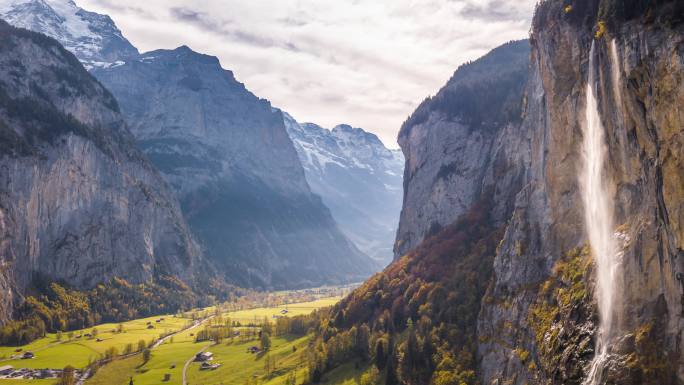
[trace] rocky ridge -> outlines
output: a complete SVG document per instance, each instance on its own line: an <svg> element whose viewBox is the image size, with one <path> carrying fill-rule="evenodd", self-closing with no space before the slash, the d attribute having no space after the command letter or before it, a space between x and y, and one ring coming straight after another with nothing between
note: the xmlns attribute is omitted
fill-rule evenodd
<svg viewBox="0 0 684 385"><path fill-rule="evenodd" d="M403 197L402 180L404 164L403 156L399 150L388 150L374 134L346 125L339 125L330 130L311 123L299 123L288 114L284 113L286 126L289 135L292 139L306 174L306 178L313 192L320 196L345 234L364 252L384 264L392 260L392 250Z"/></svg>

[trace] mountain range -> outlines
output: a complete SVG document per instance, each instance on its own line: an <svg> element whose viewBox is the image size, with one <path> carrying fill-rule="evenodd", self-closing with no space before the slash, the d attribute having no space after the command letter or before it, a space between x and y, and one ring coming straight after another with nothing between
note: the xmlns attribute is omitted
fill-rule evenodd
<svg viewBox="0 0 684 385"><path fill-rule="evenodd" d="M385 265L392 259L392 248L396 234L403 196L402 184L404 160L401 150L388 150L375 135L348 125L339 125L330 130L311 123L300 124L288 114L284 114L287 130L293 141L312 191L321 196L345 234L364 252Z"/></svg>
<svg viewBox="0 0 684 385"><path fill-rule="evenodd" d="M294 146L286 128L286 115L251 93L230 72L222 68L217 58L197 53L185 46L172 50L159 50L141 54L124 36L109 17L83 10L70 0L5 0L0 3L0 15L14 25L38 31L56 39L72 52L115 97L137 146L160 172L180 203L184 218L207 260L225 274L231 282L248 287L300 287L360 280L372 273L379 263L368 258L366 254L381 255L388 261L396 219L387 214L375 220L382 229L374 234L354 238L355 232L339 230L336 220L345 228L355 228L346 224L369 216L364 210L334 207L332 216L325 204L331 202L325 194L349 194L349 186L343 191L313 189L324 198L314 195L308 185L318 186L312 174L305 174L300 159L302 146ZM395 207L401 179L394 178L386 181L389 188L378 193L393 195ZM385 156L388 150L375 138L378 156ZM345 154L348 163L359 163L352 158L364 151ZM364 183L381 183L371 178Z"/></svg>

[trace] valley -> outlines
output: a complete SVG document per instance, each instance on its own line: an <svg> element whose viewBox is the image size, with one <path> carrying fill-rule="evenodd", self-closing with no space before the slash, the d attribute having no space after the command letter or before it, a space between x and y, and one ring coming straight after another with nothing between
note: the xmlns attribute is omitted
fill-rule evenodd
<svg viewBox="0 0 684 385"><path fill-rule="evenodd" d="M0 347L0 367L11 366L14 371L0 377L0 384L32 384L55 383L56 378L40 379L44 375L50 375L45 369L53 370L55 375L67 366L73 366L77 371L78 384L98 384L126 385L132 376L135 384L196 384L243 383L254 378L262 384L284 384L289 375L299 372L300 381L306 374L306 349L309 343L308 330L299 330L295 333L283 329L281 318L296 319L336 304L351 287L327 288L280 292L260 295L250 301L243 300L238 303L226 304L167 315L138 319L120 323L100 324L92 328L48 335L27 345ZM270 321L273 334L269 351L250 352L249 348L260 347L259 334L266 320ZM229 325L230 331L218 340L197 341L201 330L215 329ZM201 370L201 363L195 362L195 356L202 351L211 351L214 356L211 362L219 367L209 370ZM272 360L272 367L265 369L265 363ZM149 359L145 361L145 350L149 350ZM33 354L33 358L22 358L27 353ZM86 378L78 379L86 372Z"/></svg>
<svg viewBox="0 0 684 385"><path fill-rule="evenodd" d="M429 6L410 0L333 2L322 8L305 0L277 2L222 2L153 1L129 7L102 0L81 0L122 20L126 35L108 14L87 11L73 0L0 0L0 385L684 385L684 19L684 0L529 0L528 9L513 0L433 0ZM382 141L386 133L341 122L372 116L375 124L410 113L391 133L392 143ZM402 95L403 83L430 84L429 95ZM367 23L383 34L360 36ZM297 97L266 100L286 89ZM323 119L317 123L296 120L295 115ZM143 28L162 24L161 35ZM257 14L259 23L240 24ZM362 73L369 61L376 70ZM251 73L247 85L240 71Z"/></svg>

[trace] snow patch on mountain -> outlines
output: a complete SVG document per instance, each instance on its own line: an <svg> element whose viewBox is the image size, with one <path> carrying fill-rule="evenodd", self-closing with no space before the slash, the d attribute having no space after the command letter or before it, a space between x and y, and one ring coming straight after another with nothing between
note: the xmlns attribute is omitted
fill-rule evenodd
<svg viewBox="0 0 684 385"><path fill-rule="evenodd" d="M403 180L404 158L401 151L387 149L377 136L362 129L343 124L330 129L311 123L299 123L290 115L283 112L285 125L297 151L311 189L323 199L341 228L356 244L362 251L380 261L389 262L392 257L392 250L403 197Z"/></svg>
<svg viewBox="0 0 684 385"><path fill-rule="evenodd" d="M0 17L12 25L42 33L58 40L63 46L76 55L86 68L91 69L97 67L105 68L115 65L121 65L125 60L138 55L138 51L123 35L109 16L87 11L77 6L73 0L0 0Z"/></svg>

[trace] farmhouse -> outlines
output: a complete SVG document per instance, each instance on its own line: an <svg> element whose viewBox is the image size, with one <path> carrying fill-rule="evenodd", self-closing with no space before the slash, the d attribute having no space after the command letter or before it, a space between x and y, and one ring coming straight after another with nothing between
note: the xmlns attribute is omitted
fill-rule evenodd
<svg viewBox="0 0 684 385"><path fill-rule="evenodd" d="M22 355L22 359L33 359L35 356L33 352L27 351Z"/></svg>
<svg viewBox="0 0 684 385"><path fill-rule="evenodd" d="M211 364L207 362L203 362L200 367L200 370L214 370L218 369L221 365L222 364Z"/></svg>
<svg viewBox="0 0 684 385"><path fill-rule="evenodd" d="M195 358L195 361L201 362L205 362L211 360L213 357L213 353L209 352L201 352L197 354Z"/></svg>

